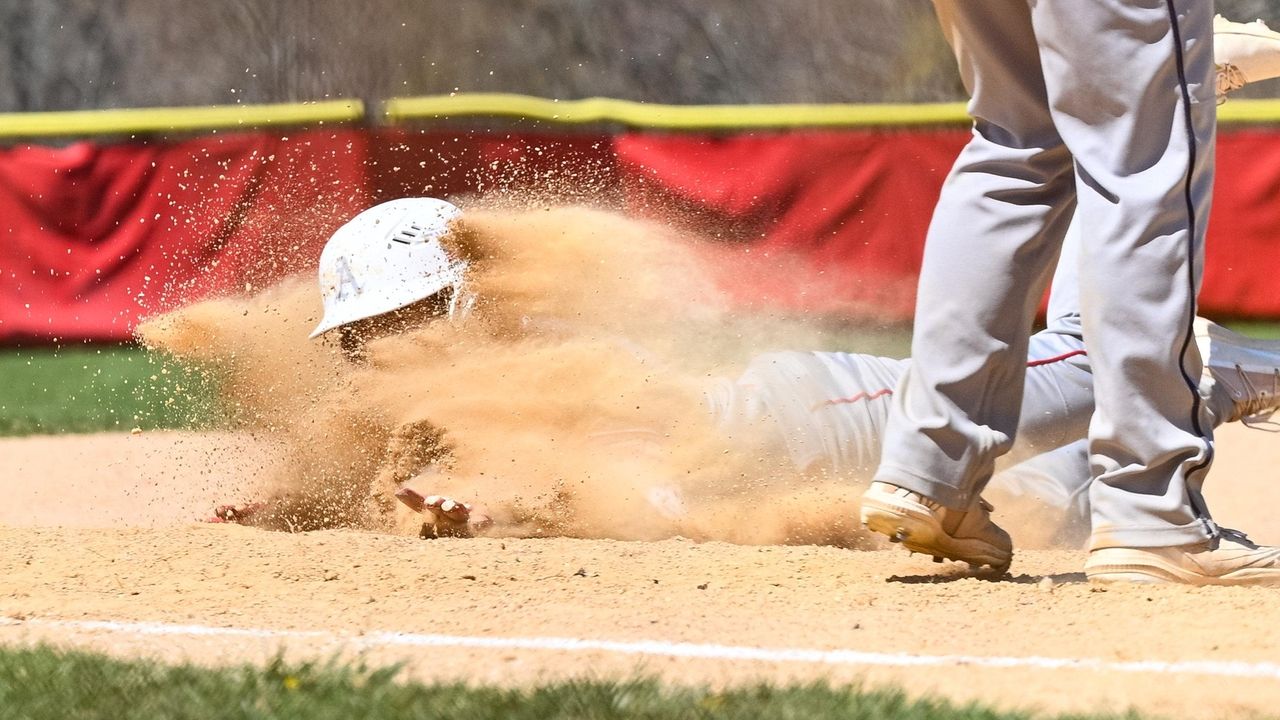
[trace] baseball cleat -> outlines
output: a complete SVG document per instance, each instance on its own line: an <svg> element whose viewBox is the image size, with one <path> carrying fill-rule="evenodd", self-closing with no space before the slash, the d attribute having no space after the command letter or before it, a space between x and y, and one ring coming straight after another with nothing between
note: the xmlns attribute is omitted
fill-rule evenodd
<svg viewBox="0 0 1280 720"><path fill-rule="evenodd" d="M1214 52L1217 69L1217 93L1220 103L1228 93L1238 89L1249 83L1280 77L1280 34L1272 30L1260 19L1250 23L1232 22L1217 14L1214 19Z"/></svg>
<svg viewBox="0 0 1280 720"><path fill-rule="evenodd" d="M1205 369L1215 386L1226 392L1211 392L1211 397L1219 400L1215 409L1225 423L1238 420L1251 427L1267 423L1280 407L1280 341L1253 339L1228 330L1204 318L1197 318L1195 322L1195 335L1204 361Z"/></svg>
<svg viewBox="0 0 1280 720"><path fill-rule="evenodd" d="M1237 531L1221 529L1221 535L1215 543L1178 547L1150 548L1105 548L1092 551L1085 565L1086 577L1093 583L1123 583L1180 584L1196 586L1221 585L1280 586L1280 547L1259 546Z"/></svg>
<svg viewBox="0 0 1280 720"><path fill-rule="evenodd" d="M868 529L888 536L891 542L899 543L906 549L931 556L939 563L943 558L968 563L975 569L985 565L1002 572L1009 567L1012 556L1012 543L1009 535L990 520L991 505L980 499L965 512L944 507L919 493L884 482L873 482L863 496L861 503L861 521Z"/></svg>

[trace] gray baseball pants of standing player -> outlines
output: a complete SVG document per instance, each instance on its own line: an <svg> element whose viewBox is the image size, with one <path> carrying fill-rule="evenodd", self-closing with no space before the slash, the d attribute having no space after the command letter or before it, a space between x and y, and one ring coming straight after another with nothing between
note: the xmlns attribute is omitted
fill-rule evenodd
<svg viewBox="0 0 1280 720"><path fill-rule="evenodd" d="M913 490L955 509L970 507L991 475L995 458L1009 449L1018 423L1028 338L1035 310L1074 212L1080 226L1079 288L1085 344L1090 348L1096 407L1089 429L1093 518L1092 547L1155 547L1197 544L1217 535L1200 492L1213 455L1211 421L1197 389L1202 367L1192 332L1211 195L1215 124L1212 2L1198 0L934 0L972 101L973 135L946 180L927 238L916 313L912 363L894 395L878 479Z"/></svg>

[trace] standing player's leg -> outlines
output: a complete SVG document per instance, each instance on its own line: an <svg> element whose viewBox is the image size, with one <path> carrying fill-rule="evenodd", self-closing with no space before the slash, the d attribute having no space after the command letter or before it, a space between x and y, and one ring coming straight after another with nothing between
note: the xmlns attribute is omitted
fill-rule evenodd
<svg viewBox="0 0 1280 720"><path fill-rule="evenodd" d="M1079 225L1072 222L1052 284L1045 330L1032 337L1028 367L1055 357L1054 349L1064 345L1080 355L1069 361L1084 372L1045 385L1045 375L1029 368L1017 440L1005 461L1019 463L993 476L990 486L998 500L1015 499L1023 508L1043 507L1064 513L1053 534L1057 541L1073 543L1088 536L1090 507L1088 498L1089 454L1084 439L1093 405L1092 384L1082 338L1078 271L1080 247ZM1280 342L1246 338L1200 317L1196 324L1196 341L1206 365L1199 390L1206 399L1215 426L1234 421L1266 421L1280 406ZM1214 54L1218 103L1225 102L1227 94L1249 83L1280 77L1280 36L1261 21L1236 23L1219 16L1214 18ZM1063 396L1074 411L1058 414L1053 389L1076 386L1076 381L1087 385L1087 394L1074 393ZM1064 437L1081 439L1046 453L1034 454Z"/></svg>
<svg viewBox="0 0 1280 720"><path fill-rule="evenodd" d="M1201 96L1211 77L1208 6L1167 0L1163 8L1100 2L1081 7L1034 3L1034 22L1056 127L1074 150L1088 263L1109 273L1104 277L1087 276L1082 288L1085 336L1093 347L1097 411L1091 427L1093 462L1103 473L1093 485L1094 552L1086 569L1092 577L1208 583L1280 581L1280 553L1217 534L1199 495L1199 485L1212 457L1210 418L1199 397L1200 365L1191 341L1195 291L1211 167L1205 153L1212 140L1212 110ZM1002 549L985 516L966 524L975 508L958 504L981 485L991 457L999 453L1008 421L986 395L1009 364L1000 347L1002 323L978 321L976 340L942 332L927 347L962 370L950 376L938 357L928 356L933 372L908 372L892 416L881 476L894 485L873 486L864 499L864 517L871 526L938 554L988 562L982 551ZM960 60L991 38L992 7L938 2L953 17ZM1036 278L1039 257L1018 244L1016 223L998 226L995 237L1016 244L1015 255L1002 255L1003 244L975 251L989 270ZM996 215L1036 171L1030 164L993 189L967 188L970 219ZM932 279L949 281L949 291L970 298L964 272L943 270ZM978 101L980 83L971 82L979 134L988 114ZM936 471L946 465L942 458L956 458L953 483ZM1118 82L1105 69L1123 65L1131 70ZM962 241L943 235L942 257ZM915 376L918 403L905 398ZM964 326L974 313L953 313ZM997 282L988 293L999 296L1005 285ZM938 213L945 214L948 193L945 189ZM929 249L921 282L929 280ZM1184 132L1151 133L1151 126Z"/></svg>
<svg viewBox="0 0 1280 720"><path fill-rule="evenodd" d="M974 3L940 0L936 3L971 97L974 132L945 182L929 231L920 279L912 364L897 389L887 430L884 456L875 481L863 497L862 514L869 528L904 542L910 549L978 564L1006 567L1011 557L1011 540L991 522L978 494L992 474L996 458L1010 448L1018 422L1030 330L1042 289L1056 260L1074 205L1073 161L1051 120L1030 9L1025 1Z"/></svg>
<svg viewBox="0 0 1280 720"><path fill-rule="evenodd" d="M1055 123L1075 157L1079 200L1082 327L1092 354L1097 409L1090 429L1092 461L1101 474L1091 488L1094 519L1094 548L1197 545L1217 536L1199 490L1212 459L1212 421L1198 392L1203 365L1193 342L1193 324L1211 190L1214 132L1211 9L1207 4L1169 0L1163 5L1137 9L1108 1L1070 10L1042 2L1032 9ZM1130 71L1099 83L1104 68L1122 60Z"/></svg>

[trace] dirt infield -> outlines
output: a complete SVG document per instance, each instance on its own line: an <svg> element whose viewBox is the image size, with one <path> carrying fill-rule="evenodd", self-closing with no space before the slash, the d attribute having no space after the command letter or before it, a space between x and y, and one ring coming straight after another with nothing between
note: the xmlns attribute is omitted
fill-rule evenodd
<svg viewBox="0 0 1280 720"><path fill-rule="evenodd" d="M1087 710L1133 707L1179 716L1222 716L1280 711L1280 635L1275 629L1280 593L1243 589L1113 588L1101 593L1082 582L1079 551L1027 551L1016 556L1011 578L987 582L900 552L859 552L817 547L756 547L686 541L622 542L599 540L432 540L342 530L291 534L196 522L214 503L251 496L270 455L258 440L228 435L150 433L1 440L0 474L7 500L0 511L0 640L9 644L47 639L120 653L221 662L266 658L282 647L298 657L357 652L376 662L405 661L414 676L517 684L567 676L611 677L646 671L680 682L715 683L823 678L901 683L911 691L990 701L1004 707ZM1273 436L1232 428L1222 431L1213 499L1221 522L1247 528L1257 539L1280 543L1280 525L1272 511L1280 491L1272 481L1280 446Z"/></svg>

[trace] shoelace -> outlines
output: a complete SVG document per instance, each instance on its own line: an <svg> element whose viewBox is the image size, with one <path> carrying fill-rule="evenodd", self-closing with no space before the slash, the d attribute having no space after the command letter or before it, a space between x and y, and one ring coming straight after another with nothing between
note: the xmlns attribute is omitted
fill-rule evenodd
<svg viewBox="0 0 1280 720"><path fill-rule="evenodd" d="M1216 550L1221 540L1226 539L1245 546L1251 549L1257 549L1259 546L1248 538L1244 532L1229 528L1218 526L1218 532L1213 546Z"/></svg>
<svg viewBox="0 0 1280 720"><path fill-rule="evenodd" d="M1217 104L1222 105L1226 100L1227 94L1243 87L1247 84L1246 80L1242 72L1237 66L1230 64L1217 66L1216 94L1217 98Z"/></svg>
<svg viewBox="0 0 1280 720"><path fill-rule="evenodd" d="M1280 424L1269 421L1277 413L1276 401L1277 390L1280 390L1280 367L1274 370L1272 387L1270 391L1260 390L1249 378L1248 373L1237 363L1235 367L1247 398L1238 402L1241 422L1247 427L1272 432L1280 432Z"/></svg>

